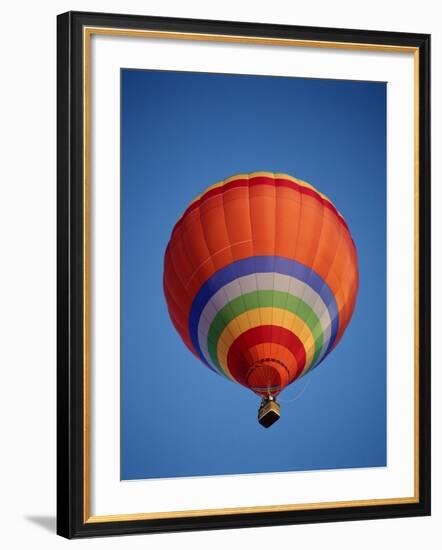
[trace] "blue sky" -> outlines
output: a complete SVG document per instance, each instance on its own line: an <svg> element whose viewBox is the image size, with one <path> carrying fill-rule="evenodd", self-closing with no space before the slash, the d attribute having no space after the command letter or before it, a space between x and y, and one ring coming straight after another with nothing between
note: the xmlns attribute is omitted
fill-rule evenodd
<svg viewBox="0 0 442 550"><path fill-rule="evenodd" d="M122 102L121 245L121 478L131 479L384 466L386 462L386 87L384 83L136 70L121 70ZM281 393L281 420L265 431L257 422L258 397L208 370L185 347L169 319L162 288L163 258L172 227L191 200L208 185L237 173L258 171L285 172L311 183L332 200L348 222L359 253L360 288L354 316L340 344L317 369Z"/></svg>

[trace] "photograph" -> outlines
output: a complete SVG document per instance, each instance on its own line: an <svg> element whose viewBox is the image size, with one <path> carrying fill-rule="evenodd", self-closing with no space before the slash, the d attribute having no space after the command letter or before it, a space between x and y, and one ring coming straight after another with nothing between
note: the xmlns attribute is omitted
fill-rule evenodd
<svg viewBox="0 0 442 550"><path fill-rule="evenodd" d="M425 0L409 9L380 0L365 5L347 0L299 2L173 0L87 1L41 2L5 3L1 42L4 81L0 89L2 143L0 221L2 240L2 431L0 516L4 549L65 550L68 545L130 550L276 550L290 548L312 550L433 550L442 536L442 487L438 468L442 460L442 353L438 346L442 220L437 211L442 199L442 173L439 99L442 95L442 34L438 2Z"/></svg>
<svg viewBox="0 0 442 550"><path fill-rule="evenodd" d="M386 83L376 82L121 69L121 480L332 469L386 467L386 435Z"/></svg>
<svg viewBox="0 0 442 550"><path fill-rule="evenodd" d="M68 11L58 17L58 226L58 381L57 392L58 534L67 538L420 516L430 515L430 219L429 34L360 30Z"/></svg>

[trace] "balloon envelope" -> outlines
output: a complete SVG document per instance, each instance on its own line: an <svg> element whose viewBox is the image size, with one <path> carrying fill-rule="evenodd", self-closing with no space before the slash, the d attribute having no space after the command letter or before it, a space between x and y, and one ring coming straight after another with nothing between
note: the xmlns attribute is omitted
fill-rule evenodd
<svg viewBox="0 0 442 550"><path fill-rule="evenodd" d="M175 225L165 253L164 270L164 290L170 316L176 329L189 349L211 370L250 389L261 396L276 396L289 384L319 364L338 343L350 321L354 309L358 286L357 252L346 222L329 199L307 183L285 174L259 172L234 176L210 187L193 201Z"/></svg>

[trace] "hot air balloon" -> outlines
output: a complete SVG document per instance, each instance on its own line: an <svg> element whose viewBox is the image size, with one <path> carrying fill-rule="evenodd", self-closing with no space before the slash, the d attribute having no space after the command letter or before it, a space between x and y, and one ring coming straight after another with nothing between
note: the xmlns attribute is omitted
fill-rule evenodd
<svg viewBox="0 0 442 550"><path fill-rule="evenodd" d="M219 375L244 386L262 398L257 419L267 428L280 417L280 408L276 398L283 389L318 366L339 342L352 317L358 289L357 251L348 227L343 217L329 199L311 185L286 174L257 172L237 175L212 185L192 201L174 227L165 253L163 285L170 318L186 346L207 367Z"/></svg>

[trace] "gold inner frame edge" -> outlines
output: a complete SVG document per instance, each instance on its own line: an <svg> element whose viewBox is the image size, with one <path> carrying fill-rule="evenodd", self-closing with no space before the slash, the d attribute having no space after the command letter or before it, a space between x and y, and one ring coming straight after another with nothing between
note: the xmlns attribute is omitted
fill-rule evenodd
<svg viewBox="0 0 442 550"><path fill-rule="evenodd" d="M84 523L93 523L216 516L223 515L289 511L332 509L351 507L419 503L419 374L420 370L419 357L419 139L419 49L415 47L359 43L287 39L264 37L248 37L232 35L122 29L103 27L83 27L83 77L84 109L83 162L84 174L83 178L84 244L83 272L84 292L84 364L83 368L84 380L84 401L83 405L84 437L84 488L83 510ZM244 43L264 45L342 49L346 50L399 53L413 53L414 71L414 495L409 497L277 505L225 508L95 516L91 515L90 464L90 275L90 72L90 48L91 38L93 34L100 35L220 42Z"/></svg>

